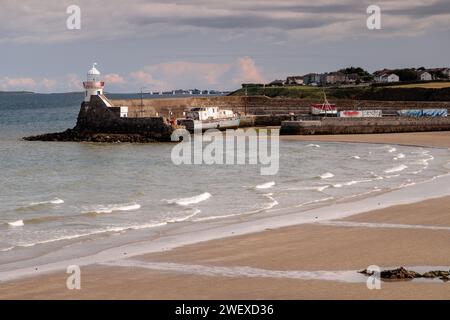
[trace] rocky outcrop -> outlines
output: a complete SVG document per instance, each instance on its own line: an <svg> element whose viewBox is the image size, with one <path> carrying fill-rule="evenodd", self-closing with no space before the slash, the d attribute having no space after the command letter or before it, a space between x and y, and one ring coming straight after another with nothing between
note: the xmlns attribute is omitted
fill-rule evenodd
<svg viewBox="0 0 450 320"><path fill-rule="evenodd" d="M443 271L439 270L426 272L422 274L414 271L405 269L403 266L399 268L390 270L385 270L381 271L380 276L381 280L410 280L418 278L427 278L431 279L438 278L443 281L446 282L450 280L450 271ZM366 269L358 272L360 273L369 276L375 275L373 271L369 271Z"/></svg>
<svg viewBox="0 0 450 320"><path fill-rule="evenodd" d="M141 143L158 142L159 140L150 135L148 136L144 134L121 134L101 133L97 133L89 131L80 131L73 129L69 129L65 131L58 133L52 133L29 137L25 137L24 140L29 141L52 141L75 142L89 142L112 143Z"/></svg>
<svg viewBox="0 0 450 320"><path fill-rule="evenodd" d="M76 125L73 129L69 129L63 132L46 134L24 138L24 140L33 141L74 141L103 142L140 142L171 141L171 135L175 128L163 117L156 117L134 118L120 117L120 107L107 107L101 97L92 95L90 103L83 102L81 106Z"/></svg>

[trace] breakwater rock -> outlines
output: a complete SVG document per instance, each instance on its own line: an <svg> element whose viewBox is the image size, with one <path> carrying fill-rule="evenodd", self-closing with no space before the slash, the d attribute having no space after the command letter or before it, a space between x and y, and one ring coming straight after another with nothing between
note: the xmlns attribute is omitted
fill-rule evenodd
<svg viewBox="0 0 450 320"><path fill-rule="evenodd" d="M411 270L407 270L407 269L403 267L398 267L400 268L389 270L384 270L380 272L380 278L383 280L410 280L418 278L426 278L431 279L438 278L445 282L450 281L450 271L440 271L442 270L429 271L422 274ZM375 275L373 271L369 271L366 269L358 272L360 273L369 276Z"/></svg>
<svg viewBox="0 0 450 320"><path fill-rule="evenodd" d="M24 140L29 141L52 141L75 142L89 142L112 143L144 143L155 142L160 141L151 136L147 136L142 134L120 134L102 133L98 133L86 131L78 131L73 129L69 129L65 131L58 133L53 133L38 135L37 136L25 137Z"/></svg>

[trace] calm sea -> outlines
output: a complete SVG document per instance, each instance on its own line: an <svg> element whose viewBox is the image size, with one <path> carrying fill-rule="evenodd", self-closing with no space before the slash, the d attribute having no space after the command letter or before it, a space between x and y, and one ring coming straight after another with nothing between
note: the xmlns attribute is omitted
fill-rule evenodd
<svg viewBox="0 0 450 320"><path fill-rule="evenodd" d="M23 136L64 130L74 126L82 98L82 94L0 94L0 264L48 254L70 245L84 243L90 248L95 247L96 241L112 239L116 242L126 235L138 230L141 236L150 236L162 227L201 223L213 220L221 221L230 217L246 216L256 220L267 215L276 215L284 208L297 207L299 211L363 195L369 195L423 181L447 172L448 150L384 145L324 143L306 143L291 141L280 141L280 169L276 176L260 176L260 167L249 165L187 165L175 166L170 159L172 144L163 143L147 144L106 144L21 141ZM130 96L112 96L112 98L126 98Z"/></svg>

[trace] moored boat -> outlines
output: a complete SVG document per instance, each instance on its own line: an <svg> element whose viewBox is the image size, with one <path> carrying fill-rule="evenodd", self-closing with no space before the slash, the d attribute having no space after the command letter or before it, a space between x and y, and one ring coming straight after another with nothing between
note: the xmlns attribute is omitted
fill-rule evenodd
<svg viewBox="0 0 450 320"><path fill-rule="evenodd" d="M240 121L240 117L235 113L231 110L223 109L223 110L216 107L196 107L185 113L186 114L185 118L177 119L177 124L185 126L187 130L191 131L198 130L218 129L221 130L235 128L239 127Z"/></svg>

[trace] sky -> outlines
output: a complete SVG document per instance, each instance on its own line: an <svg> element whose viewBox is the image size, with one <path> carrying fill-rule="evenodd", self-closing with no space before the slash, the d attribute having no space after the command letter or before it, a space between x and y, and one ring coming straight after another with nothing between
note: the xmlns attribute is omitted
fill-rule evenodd
<svg viewBox="0 0 450 320"><path fill-rule="evenodd" d="M355 0L181 0L177 1L139 0L0 0L0 91L23 90L48 93L55 92L80 91L88 70L95 61L106 83L106 92L138 92L143 86L145 91L200 88L205 89L232 90L247 82L265 82L293 75L301 75L311 72L334 71L346 66L360 66L372 72L384 68L450 66L450 0L381 0L377 1ZM381 30L369 30L365 22L369 16L367 9L372 4L381 8ZM69 15L66 9L73 4L80 8L80 29L67 29Z"/></svg>

